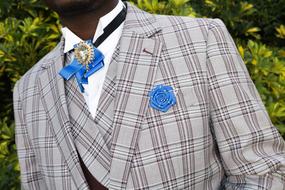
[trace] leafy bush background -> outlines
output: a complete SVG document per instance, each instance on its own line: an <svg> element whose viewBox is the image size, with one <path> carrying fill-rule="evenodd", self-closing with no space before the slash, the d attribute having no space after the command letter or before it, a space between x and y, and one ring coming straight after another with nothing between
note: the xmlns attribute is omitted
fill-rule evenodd
<svg viewBox="0 0 285 190"><path fill-rule="evenodd" d="M213 0L132 0L136 5L145 10L152 13L166 14L199 17L219 17L224 21L234 39L266 107L274 125L278 128L283 137L285 137L285 27L285 4L283 0L249 0L245 1ZM0 189L20 189L19 167L17 159L14 137L14 127L12 101L12 90L15 83L24 73L44 55L54 47L59 40L60 32L60 25L57 14L51 12L38 0L16 0L4 1L0 1L0 113Z"/></svg>

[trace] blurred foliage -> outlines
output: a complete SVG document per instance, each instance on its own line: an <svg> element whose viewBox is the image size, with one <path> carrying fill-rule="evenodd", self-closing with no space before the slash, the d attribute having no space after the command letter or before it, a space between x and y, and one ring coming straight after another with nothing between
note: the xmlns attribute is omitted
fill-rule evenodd
<svg viewBox="0 0 285 190"><path fill-rule="evenodd" d="M19 175L20 170L17 156L16 151L16 147L14 137L14 130L15 126L13 122L9 122L7 117L6 117L1 121L0 122L0 189L12 189L14 190L19 189L20 178Z"/></svg>
<svg viewBox="0 0 285 190"><path fill-rule="evenodd" d="M280 55L280 51L276 48L270 48L265 45L261 43L249 40L244 48L240 45L238 45L239 51L250 73L251 77L255 84L267 109L269 114L272 121L279 130L279 131L284 137L285 131L285 57Z"/></svg>
<svg viewBox="0 0 285 190"><path fill-rule="evenodd" d="M131 1L136 4L137 4L137 6L143 9L148 12L158 14L172 15L189 16L195 17L197 14L192 7L188 4L190 0L169 0L165 1L151 0L139 0L135 1Z"/></svg>
<svg viewBox="0 0 285 190"><path fill-rule="evenodd" d="M130 0L139 7L151 13L197 17L202 17L221 18L227 26L237 45L239 51L259 92L274 125L277 126L281 134L285 137L285 27L285 5L284 0L235 0L231 1L227 0ZM38 0L13 0L9 1L0 1L0 101L1 105L0 110L0 189L20 189L19 168L16 154L16 150L14 136L14 128L12 102L12 90L15 83L28 69L55 46L59 39L60 35L60 25L58 17L55 13L51 12Z"/></svg>
<svg viewBox="0 0 285 190"><path fill-rule="evenodd" d="M279 27L276 27L276 31L277 31L276 37L283 39L285 39L285 27L282 23Z"/></svg>
<svg viewBox="0 0 285 190"><path fill-rule="evenodd" d="M222 19L228 28L230 32L235 38L248 39L258 40L269 45L273 46L284 47L285 43L284 40L279 39L274 35L276 32L276 28L285 23L285 5L284 0L246 0L248 1L240 0L192 0L191 2L195 10L201 14L201 16L212 17L218 17Z"/></svg>
<svg viewBox="0 0 285 190"><path fill-rule="evenodd" d="M59 38L60 31L60 27L57 15L51 12L37 0L12 0L10 1L0 1L0 105L1 103L0 112L0 189L20 189L19 184L19 167L17 159L14 135L14 128L12 104L12 89L15 83L27 70L56 45Z"/></svg>

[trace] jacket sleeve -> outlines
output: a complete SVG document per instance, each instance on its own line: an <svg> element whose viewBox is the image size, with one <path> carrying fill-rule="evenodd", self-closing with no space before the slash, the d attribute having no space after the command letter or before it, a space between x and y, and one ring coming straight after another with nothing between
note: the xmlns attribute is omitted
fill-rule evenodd
<svg viewBox="0 0 285 190"><path fill-rule="evenodd" d="M28 133L23 110L22 106L23 102L20 97L21 96L19 88L20 85L18 81L14 87L13 98L14 112L16 128L15 131L16 134L15 139L16 143L19 162L20 166L21 178L21 189L32 190L37 190L42 189L46 186L43 185L42 176L40 175L40 171L37 162L34 150Z"/></svg>
<svg viewBox="0 0 285 190"><path fill-rule="evenodd" d="M268 189L277 190L285 189L285 146L284 141L276 129L271 122L269 117L258 93L249 75L245 65L237 50L236 46L225 25L220 19L213 19L209 25L207 45L207 68L209 85L211 125L217 143L221 161L225 170L226 177L224 184L224 189L248 189L263 190Z"/></svg>

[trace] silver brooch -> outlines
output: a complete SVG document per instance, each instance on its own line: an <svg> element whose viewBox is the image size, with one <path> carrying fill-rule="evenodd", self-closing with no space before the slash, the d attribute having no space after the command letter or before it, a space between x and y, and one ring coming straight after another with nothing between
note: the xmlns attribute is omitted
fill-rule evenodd
<svg viewBox="0 0 285 190"><path fill-rule="evenodd" d="M94 52L94 48L93 44L86 42L82 41L75 47L74 51L74 55L78 62L81 64L86 66L86 69L88 69L88 64L90 64L95 58Z"/></svg>

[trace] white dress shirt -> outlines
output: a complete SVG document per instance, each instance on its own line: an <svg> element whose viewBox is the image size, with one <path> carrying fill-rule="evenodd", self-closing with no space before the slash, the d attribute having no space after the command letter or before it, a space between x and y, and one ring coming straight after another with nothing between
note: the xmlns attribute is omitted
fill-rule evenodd
<svg viewBox="0 0 285 190"><path fill-rule="evenodd" d="M124 21L101 45L97 47L105 56L104 61L104 67L90 76L88 79L88 84L83 84L84 90L83 95L89 110L93 118L95 118L99 100L103 85L109 65L117 44L118 43L122 33ZM116 6L112 11L101 17L98 23L96 31L93 38L94 43L98 37L103 34L103 29L117 16L124 6L125 6L121 0L120 0ZM74 45L82 41L79 37L66 27L61 28L62 33L65 40L64 53L66 53L73 49Z"/></svg>

